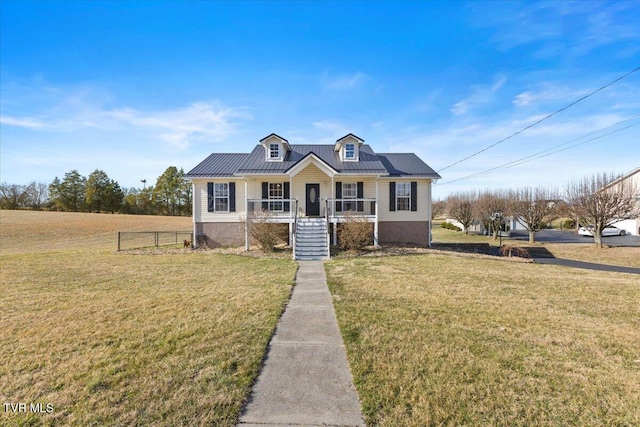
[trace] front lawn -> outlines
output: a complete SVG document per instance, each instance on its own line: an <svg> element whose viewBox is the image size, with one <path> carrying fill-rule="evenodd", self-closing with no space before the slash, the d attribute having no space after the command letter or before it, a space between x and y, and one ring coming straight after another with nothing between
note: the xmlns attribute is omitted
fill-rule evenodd
<svg viewBox="0 0 640 427"><path fill-rule="evenodd" d="M1 255L0 318L0 399L3 403L52 404L52 413L1 413L2 425L200 425L231 426L235 424L243 403L259 370L267 344L290 293L296 264L287 259L264 259L214 254L138 255L98 251L68 251Z"/></svg>
<svg viewBox="0 0 640 427"><path fill-rule="evenodd" d="M635 275L596 272L541 265L439 255L406 256L333 260L326 264L327 275L356 387L362 403L367 425L404 426L469 425L526 426L640 425L640 283Z"/></svg>

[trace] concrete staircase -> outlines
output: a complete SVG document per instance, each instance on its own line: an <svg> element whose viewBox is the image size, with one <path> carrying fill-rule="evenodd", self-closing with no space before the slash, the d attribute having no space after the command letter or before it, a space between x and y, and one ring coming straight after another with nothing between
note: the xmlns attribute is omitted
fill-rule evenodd
<svg viewBox="0 0 640 427"><path fill-rule="evenodd" d="M296 227L295 242L295 260L322 260L329 259L330 255L327 239L328 227L327 222L325 218L298 218Z"/></svg>

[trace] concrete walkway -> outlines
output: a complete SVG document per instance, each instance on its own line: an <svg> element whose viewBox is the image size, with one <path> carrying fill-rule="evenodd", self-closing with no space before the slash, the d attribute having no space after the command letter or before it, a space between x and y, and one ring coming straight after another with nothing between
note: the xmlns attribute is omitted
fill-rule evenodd
<svg viewBox="0 0 640 427"><path fill-rule="evenodd" d="M264 365L241 416L239 426L243 427L324 426L364 426L359 400L355 390L327 284L322 261L300 261L296 281L290 301L277 327L276 332L270 343Z"/></svg>

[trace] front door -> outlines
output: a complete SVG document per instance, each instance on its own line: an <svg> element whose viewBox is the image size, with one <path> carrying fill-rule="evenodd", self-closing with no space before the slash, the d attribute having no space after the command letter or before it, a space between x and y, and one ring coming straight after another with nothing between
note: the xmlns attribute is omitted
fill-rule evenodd
<svg viewBox="0 0 640 427"><path fill-rule="evenodd" d="M320 184L306 184L306 216L320 216L320 199L319 194Z"/></svg>

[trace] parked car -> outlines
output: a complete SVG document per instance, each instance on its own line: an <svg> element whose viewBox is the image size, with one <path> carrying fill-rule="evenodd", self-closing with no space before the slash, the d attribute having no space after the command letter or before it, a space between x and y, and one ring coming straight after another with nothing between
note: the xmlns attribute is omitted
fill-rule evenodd
<svg viewBox="0 0 640 427"><path fill-rule="evenodd" d="M626 234L626 231L610 225L605 228L602 233L602 237L611 236L622 236ZM594 227L593 225L589 225L585 227L584 226L579 228L578 233L579 235L593 237Z"/></svg>

